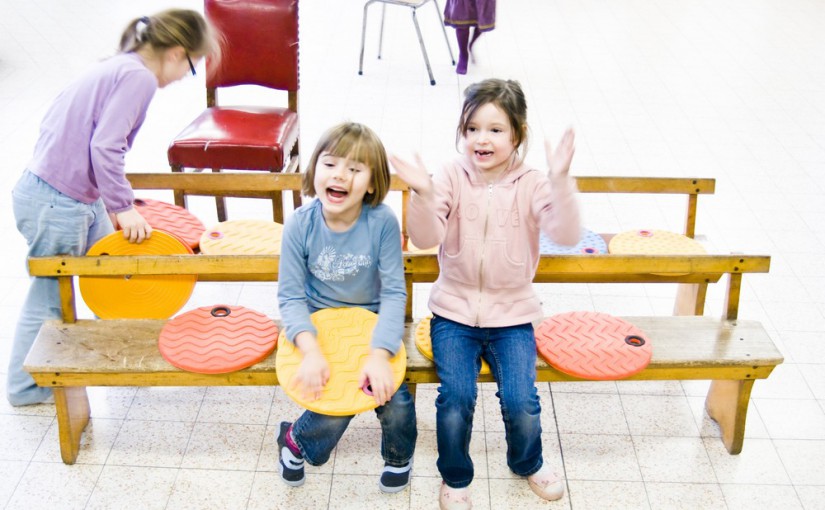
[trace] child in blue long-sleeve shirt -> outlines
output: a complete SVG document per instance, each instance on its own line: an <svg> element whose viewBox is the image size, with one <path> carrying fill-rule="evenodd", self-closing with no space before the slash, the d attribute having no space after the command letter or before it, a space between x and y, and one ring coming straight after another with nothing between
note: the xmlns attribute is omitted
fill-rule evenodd
<svg viewBox="0 0 825 510"><path fill-rule="evenodd" d="M389 360L400 348L403 334L406 294L398 220L390 208L382 203L389 189L390 175L385 149L375 133L365 126L354 123L344 123L329 130L318 143L303 178L303 193L318 198L295 211L286 223L282 243L279 273L279 305L286 336L304 355L294 382L305 398L317 399L329 378L329 367L318 345L310 314L321 309L336 307L362 307L379 315L371 340L371 352L361 374L362 384L368 380L378 406L376 413L382 428L382 454L385 464L379 483L383 492L399 492L409 484L413 453L417 436L414 402L405 383L395 392ZM304 484L304 460L314 466L325 463L354 416L326 416L306 410L294 423L282 422L277 440L280 454L279 471L284 482L293 487Z"/></svg>

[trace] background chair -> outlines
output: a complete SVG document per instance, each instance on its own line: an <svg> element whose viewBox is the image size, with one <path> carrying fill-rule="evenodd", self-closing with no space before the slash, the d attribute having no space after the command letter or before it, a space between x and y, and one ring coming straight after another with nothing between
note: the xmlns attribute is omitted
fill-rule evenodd
<svg viewBox="0 0 825 510"><path fill-rule="evenodd" d="M418 22L416 13L418 8L431 1L434 5L438 16L440 26L441 26L453 66L456 63L451 48L437 0L368 0L364 7L360 56L359 67L359 75L363 75L363 65L367 18L368 9L371 4L378 2L382 3L382 12L379 36L379 43L378 58L381 58L385 12L387 4L407 7L411 9L412 13L412 18L418 38L419 43L428 73L431 85L436 85Z"/></svg>
<svg viewBox="0 0 825 510"><path fill-rule="evenodd" d="M297 109L299 82L298 57L298 2L294 0L204 0L205 14L225 39L220 62L207 58L207 109L183 130L171 143L168 150L168 160L173 172L183 172L185 168L210 169L214 172L225 170L253 170L275 172L299 172L298 136L299 126ZM288 107L256 106L217 106L218 89L240 85L254 85L287 92ZM283 223L283 207L282 192L259 192L249 190L241 192L226 192L216 197L218 221L226 221L225 196L263 198L272 198L274 221ZM185 208L187 191L175 191L175 203ZM293 204L296 208L301 202L300 191L294 191Z"/></svg>

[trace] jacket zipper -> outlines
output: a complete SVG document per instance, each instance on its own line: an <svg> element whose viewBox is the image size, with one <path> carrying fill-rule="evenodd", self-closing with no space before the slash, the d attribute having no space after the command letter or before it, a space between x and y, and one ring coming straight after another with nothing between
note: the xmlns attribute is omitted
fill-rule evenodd
<svg viewBox="0 0 825 510"><path fill-rule="evenodd" d="M493 191L493 185L491 182L488 186L488 192L486 212L482 243L479 267L479 293L475 326L480 328L480 310L482 302L483 282L483 268L486 250L487 233L488 229L490 208Z"/></svg>

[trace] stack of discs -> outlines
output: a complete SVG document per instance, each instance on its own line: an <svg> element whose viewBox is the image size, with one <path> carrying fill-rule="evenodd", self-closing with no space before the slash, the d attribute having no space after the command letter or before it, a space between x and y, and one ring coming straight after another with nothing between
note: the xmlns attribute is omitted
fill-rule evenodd
<svg viewBox="0 0 825 510"><path fill-rule="evenodd" d="M600 254L607 253L607 245L601 236L589 230L582 228L579 242L573 246L567 246L558 244L552 241L542 233L540 237L540 254L568 255L583 254Z"/></svg>
<svg viewBox="0 0 825 510"><path fill-rule="evenodd" d="M169 203L150 199L134 199L135 208L154 230L161 230L177 236L187 245L194 250L198 248L199 242L205 228L200 220L186 209Z"/></svg>
<svg viewBox="0 0 825 510"><path fill-rule="evenodd" d="M280 255L283 226L278 223L262 220L232 220L219 223L212 228L205 231L200 238L200 247L201 253L211 255Z"/></svg>
<svg viewBox="0 0 825 510"><path fill-rule="evenodd" d="M652 356L652 347L645 335L639 328L621 319L604 313L592 312L569 312L552 316L544 320L536 329L535 335L538 353L553 367L563 372L583 379L596 380L613 380L625 378L642 371L649 363Z"/></svg>
<svg viewBox="0 0 825 510"><path fill-rule="evenodd" d="M125 276L83 276L79 278L80 291L88 307L101 319L123 319L130 318L167 319L183 307L190 297L197 280L197 275L129 275ZM149 238L140 243L130 243L124 239L122 232L115 232L105 237L93 245L87 253L88 256L114 255L174 255L193 254L192 249L186 245L177 237L156 229Z"/></svg>
<svg viewBox="0 0 825 510"><path fill-rule="evenodd" d="M283 330L278 341L276 368L281 387L290 398L303 407L316 413L334 416L345 416L357 414L378 407L368 388L361 388L358 383L361 372L371 351L372 333L379 317L375 314L362 308L329 308L312 313L311 320L318 332L317 342L330 367L330 377L319 400L310 400L304 397L299 388L293 388L291 383L296 375L303 357L294 344L286 339ZM403 343L397 353L390 361L396 391L404 380L406 369L406 353Z"/></svg>
<svg viewBox="0 0 825 510"><path fill-rule="evenodd" d="M415 342L416 346L423 356L432 361L434 359L432 346L432 342L430 334L430 325L432 317L428 317L421 320L416 327L415 334ZM482 357L481 361L480 374L490 374L491 370L489 365Z"/></svg>
<svg viewBox="0 0 825 510"><path fill-rule="evenodd" d="M180 315L168 321L161 330L158 346L163 357L172 365L186 371L209 374L229 373L249 367L268 357L275 349L278 336L278 327L272 320L262 313L240 306L217 305L198 308Z"/></svg>

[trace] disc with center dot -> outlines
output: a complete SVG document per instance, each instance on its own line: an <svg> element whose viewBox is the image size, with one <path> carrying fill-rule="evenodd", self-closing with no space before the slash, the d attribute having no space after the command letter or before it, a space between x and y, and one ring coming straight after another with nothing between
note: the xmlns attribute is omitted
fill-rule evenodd
<svg viewBox="0 0 825 510"><path fill-rule="evenodd" d="M415 334L415 342L416 346L423 356L432 361L433 357L432 342L430 334L430 325L432 317L428 317L420 320L416 327ZM490 374L490 369L489 364L483 359L481 359L481 363L480 374Z"/></svg>
<svg viewBox="0 0 825 510"><path fill-rule="evenodd" d="M624 320L604 313L594 312L569 312L552 316L544 320L536 329L535 333L538 352L550 365L567 374L584 379L595 380L613 380L625 378L640 372L649 364L652 354L652 345L640 329Z"/></svg>
<svg viewBox="0 0 825 510"><path fill-rule="evenodd" d="M540 237L540 254L546 254L568 255L581 254L598 254L607 253L607 245L602 236L584 228L581 231L580 240L576 245L572 246L561 245L552 241L542 233Z"/></svg>
<svg viewBox="0 0 825 510"><path fill-rule="evenodd" d="M172 204L156 200L139 198L134 200L135 209L140 213L153 229L163 230L177 236L193 250L197 248L205 227L201 221L186 209Z"/></svg>
<svg viewBox="0 0 825 510"><path fill-rule="evenodd" d="M276 356L276 368L280 385L288 396L299 405L316 413L335 416L353 415L378 407L368 388L361 388L358 384L360 375L371 349L372 333L379 317L375 314L362 308L331 308L318 311L311 315L311 320L318 332L317 341L330 369L330 378L323 390L320 399L311 401L304 398L300 389L291 387L303 357L299 349L285 338L285 332L281 331ZM395 356L389 361L393 373L395 391L403 383L406 370L406 352L402 343Z"/></svg>
<svg viewBox="0 0 825 510"><path fill-rule="evenodd" d="M609 243L609 253L627 255L633 254L648 255L666 255L670 254L689 255L698 255L706 253L704 247L695 240L680 234L661 230L633 230L620 233L614 236Z"/></svg>
<svg viewBox="0 0 825 510"><path fill-rule="evenodd" d="M101 319L123 319L130 318L167 319L179 311L190 298L197 279L196 275L120 275L116 276L80 276L79 286L82 297L90 309ZM93 245L86 254L90 256L147 255L192 255L192 249L175 236L160 230L154 230L150 238L140 243L130 243L124 239L122 232L115 232L105 237Z"/></svg>
<svg viewBox="0 0 825 510"><path fill-rule="evenodd" d="M175 317L167 322L161 330L158 343L159 350L165 359L174 366L186 371L209 374L229 373L249 367L268 357L275 349L278 336L278 327L272 320L262 313L240 306L218 305L197 308Z"/></svg>
<svg viewBox="0 0 825 510"><path fill-rule="evenodd" d="M281 224L264 220L231 220L219 223L213 227L204 231L200 239L200 253L211 255L280 255L283 228Z"/></svg>

